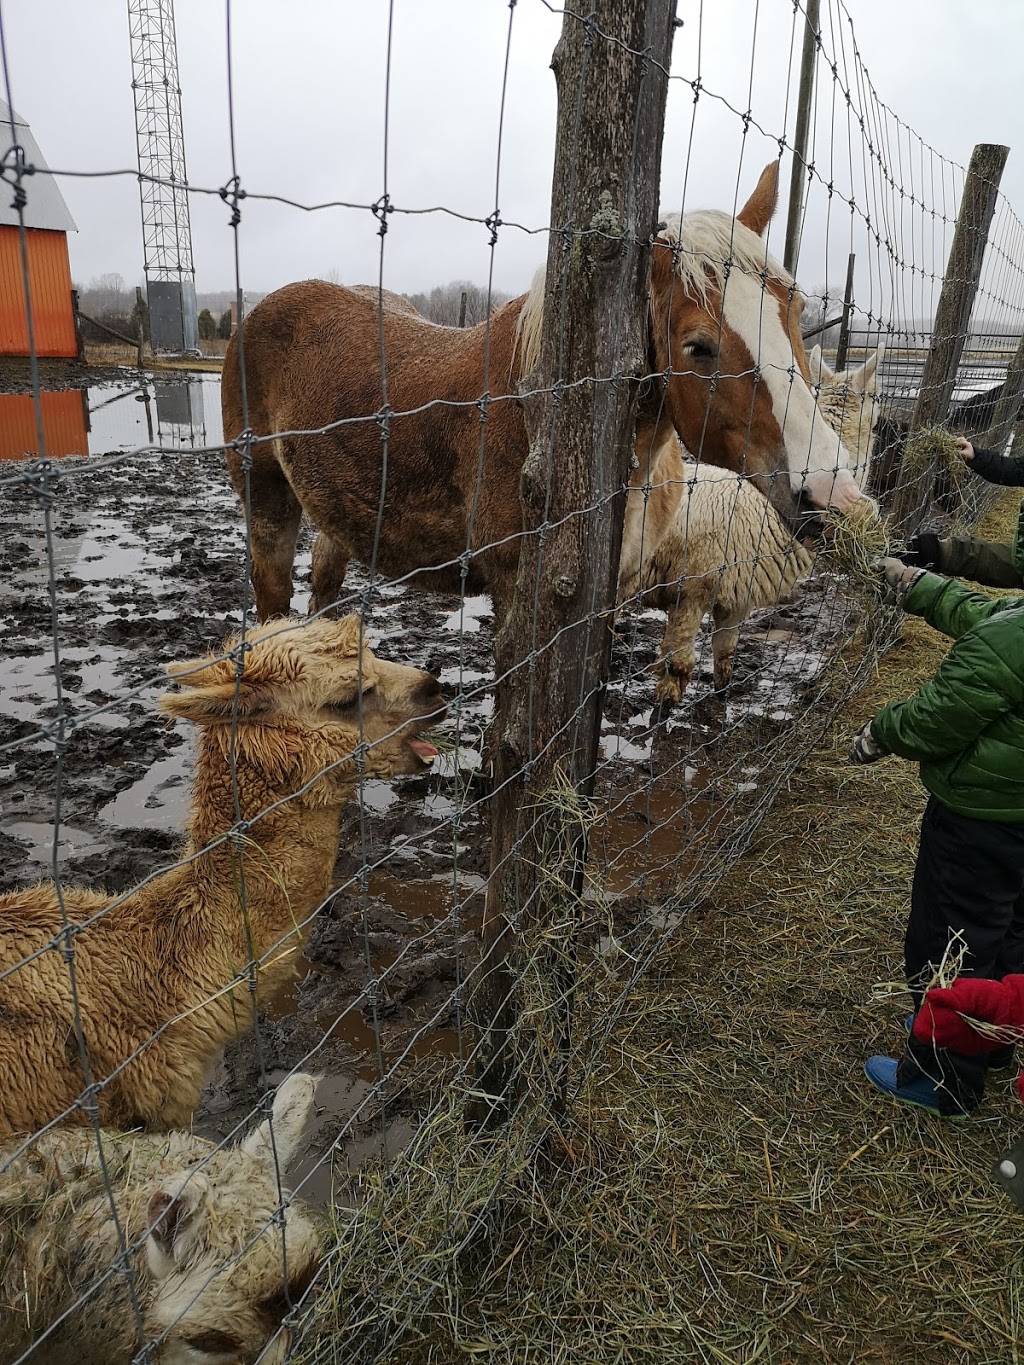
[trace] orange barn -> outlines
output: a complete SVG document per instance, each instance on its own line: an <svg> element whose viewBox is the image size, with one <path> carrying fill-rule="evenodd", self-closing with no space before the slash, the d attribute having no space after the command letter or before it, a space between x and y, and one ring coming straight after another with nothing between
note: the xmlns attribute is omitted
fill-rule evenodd
<svg viewBox="0 0 1024 1365"><path fill-rule="evenodd" d="M36 167L36 173L22 182L28 198L24 214L29 293L36 353L42 357L75 357L78 353L66 232L77 230L55 179L46 172L46 164L28 125L14 112L14 140L22 147L26 163ZM13 207L8 185L0 195L0 356L28 356L30 352L28 311L26 303L19 213ZM0 99L0 158L12 147L12 112Z"/></svg>

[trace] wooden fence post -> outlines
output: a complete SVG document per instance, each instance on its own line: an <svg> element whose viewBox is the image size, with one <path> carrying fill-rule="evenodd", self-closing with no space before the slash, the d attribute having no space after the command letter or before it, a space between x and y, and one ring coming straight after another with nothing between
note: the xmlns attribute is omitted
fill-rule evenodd
<svg viewBox="0 0 1024 1365"><path fill-rule="evenodd" d="M1010 148L991 144L977 144L972 153L932 331L932 336L909 429L910 433L943 420L947 414L966 339L979 283L988 235L997 200L999 184ZM904 534L917 528L931 501L933 482L932 473L915 477L901 467L893 505L894 520Z"/></svg>
<svg viewBox="0 0 1024 1365"><path fill-rule="evenodd" d="M460 328L465 328L466 324L467 308L468 296L466 291L461 292L459 315L459 322L458 324Z"/></svg>
<svg viewBox="0 0 1024 1365"><path fill-rule="evenodd" d="M811 114L815 68L815 51L819 29L820 0L807 0L801 59L799 90L784 253L784 264L787 271L795 276L799 256L804 182L807 170L806 156Z"/></svg>
<svg viewBox="0 0 1024 1365"><path fill-rule="evenodd" d="M997 403L990 422L983 436L979 437L977 444L982 448L997 448L1001 451L1013 428L1020 410L1022 394L1024 394L1024 336L1022 336L1008 367L1003 386L1003 391Z"/></svg>
<svg viewBox="0 0 1024 1365"><path fill-rule="evenodd" d="M496 691L490 873L486 902L481 973L472 1008L478 1035L477 1096L469 1118L490 1123L503 1117L515 1100L513 1028L520 1005L513 952L521 929L548 924L554 909L544 865L553 859L569 896L581 892L586 854L585 829L544 804L555 782L566 783L584 800L593 790L602 709L611 653L611 631L626 484L632 451L638 378L646 371L650 244L657 222L658 188L675 0L590 0L585 19L566 6L562 32L552 60L559 97L540 361L520 389L530 444L521 482L524 525L515 598L495 645ZM549 1100L558 1105L563 1087L556 1068L544 1085ZM564 1040L572 982L562 999L559 1034ZM572 958L572 931L559 944Z"/></svg>

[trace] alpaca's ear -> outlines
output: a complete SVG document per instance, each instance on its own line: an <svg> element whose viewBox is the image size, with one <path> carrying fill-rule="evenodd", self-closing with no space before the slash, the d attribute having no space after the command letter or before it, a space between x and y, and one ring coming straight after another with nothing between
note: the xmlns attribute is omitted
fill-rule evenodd
<svg viewBox="0 0 1024 1365"><path fill-rule="evenodd" d="M867 392L874 389L874 384L877 368L884 353L884 342L876 350L861 367L849 373L848 382L850 389L859 392Z"/></svg>
<svg viewBox="0 0 1024 1365"><path fill-rule="evenodd" d="M776 211L778 195L779 161L774 161L765 167L752 194L737 216L738 221L758 235L763 235Z"/></svg>
<svg viewBox="0 0 1024 1365"><path fill-rule="evenodd" d="M192 685L192 677L182 677L183 691L163 694L158 701L159 708L170 715L188 720L197 725L229 723L235 714L242 720L250 720L273 710L273 688L265 681L244 676L236 685L235 679L225 680L222 670L219 680L202 685ZM184 669L186 665L177 665L174 669ZM237 714L235 709L236 687L237 691Z"/></svg>
<svg viewBox="0 0 1024 1365"><path fill-rule="evenodd" d="M151 1271L156 1278L163 1278L186 1259L190 1248L198 1240L207 1217L206 1205L209 1186L206 1176L200 1171L193 1170L163 1182L151 1195L147 1211L148 1236L146 1245L147 1257Z"/></svg>
<svg viewBox="0 0 1024 1365"><path fill-rule="evenodd" d="M817 385L822 384L827 368L824 363L821 345L816 343L808 353L808 363L811 383Z"/></svg>
<svg viewBox="0 0 1024 1365"><path fill-rule="evenodd" d="M240 1149L272 1169L276 1160L282 1171L286 1169L294 1157L313 1108L317 1078L305 1073L297 1073L287 1078L279 1087L275 1097L270 1117L245 1137Z"/></svg>

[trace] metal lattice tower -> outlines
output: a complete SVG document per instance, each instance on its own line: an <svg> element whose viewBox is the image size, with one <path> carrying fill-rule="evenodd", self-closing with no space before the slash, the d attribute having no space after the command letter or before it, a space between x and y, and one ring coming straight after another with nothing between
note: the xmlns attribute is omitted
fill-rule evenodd
<svg viewBox="0 0 1024 1365"><path fill-rule="evenodd" d="M143 234L144 263L154 345L185 350L196 346L196 317L194 275L173 0L128 0L128 6ZM163 327L168 308L179 316L169 330Z"/></svg>

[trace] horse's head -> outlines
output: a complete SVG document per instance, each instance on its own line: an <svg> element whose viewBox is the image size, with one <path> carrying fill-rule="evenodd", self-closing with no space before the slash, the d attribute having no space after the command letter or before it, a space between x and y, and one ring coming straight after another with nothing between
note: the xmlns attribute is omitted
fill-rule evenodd
<svg viewBox="0 0 1024 1365"><path fill-rule="evenodd" d="M735 219L716 211L699 211L669 218L653 247L650 313L653 369L667 376L665 408L686 448L705 461L748 475L789 521L795 522L803 499L813 507L849 509L864 497L852 476L850 455L820 414L810 388L808 361L800 329L803 299L792 278L769 255L762 236L775 210L778 186L778 162L764 170L754 192Z"/></svg>

